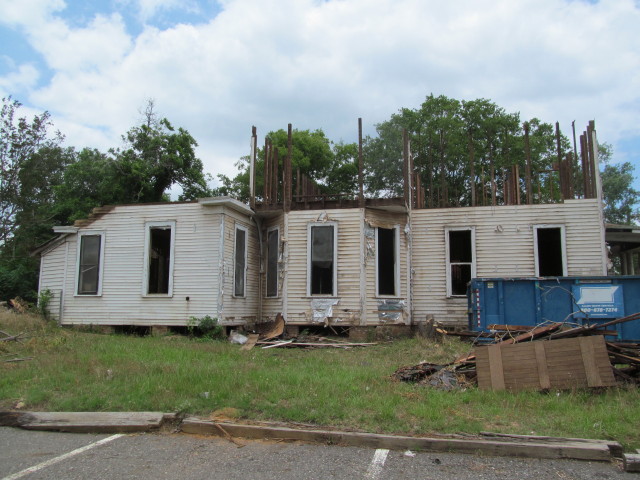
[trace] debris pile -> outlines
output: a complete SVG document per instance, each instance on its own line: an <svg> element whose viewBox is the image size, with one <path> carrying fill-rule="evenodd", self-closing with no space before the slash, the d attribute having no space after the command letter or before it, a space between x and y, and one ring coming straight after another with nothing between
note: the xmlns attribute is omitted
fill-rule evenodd
<svg viewBox="0 0 640 480"><path fill-rule="evenodd" d="M424 362L414 366L402 367L391 376L397 380L429 385L440 386L434 376L442 377L441 372L446 371L458 379L477 384L481 388L500 390L505 389L515 391L525 389L547 390L551 388L564 389L568 388L607 387L623 382L640 385L640 343L605 341L605 336L615 335L616 331L609 328L621 323L640 320L640 312L625 317L605 322L566 328L563 323L548 323L533 327L497 325L490 325L494 339L488 339L486 333L473 332L477 337L475 342L484 346L476 346L475 350L445 365L437 365ZM441 383L453 387L454 383L446 379ZM467 337L472 331L461 334Z"/></svg>

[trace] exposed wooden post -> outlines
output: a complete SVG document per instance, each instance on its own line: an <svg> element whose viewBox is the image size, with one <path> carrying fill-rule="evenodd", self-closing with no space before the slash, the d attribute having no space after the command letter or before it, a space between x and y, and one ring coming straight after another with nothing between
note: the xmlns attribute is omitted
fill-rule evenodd
<svg viewBox="0 0 640 480"><path fill-rule="evenodd" d="M591 120L589 123L589 128L592 147L593 172L594 186L594 196L602 202L602 188L599 167L599 152L597 139L595 127L595 121Z"/></svg>
<svg viewBox="0 0 640 480"><path fill-rule="evenodd" d="M491 141L489 148L490 170L491 192L491 198L492 206L496 206L496 193L497 188L496 184L494 164L493 153L493 144Z"/></svg>
<svg viewBox="0 0 640 480"><path fill-rule="evenodd" d="M591 198L590 174L588 158L587 149L587 145L586 136L587 135L583 134L579 136L580 142L580 151L582 168L583 178L583 194L584 198Z"/></svg>
<svg viewBox="0 0 640 480"><path fill-rule="evenodd" d="M250 160L250 208L255 210L255 168L256 164L257 144L257 130L255 126L252 126L252 131L251 142L250 149L251 147Z"/></svg>
<svg viewBox="0 0 640 480"><path fill-rule="evenodd" d="M409 163L408 140L408 134L406 129L402 129L403 155L403 187L405 207L409 208L410 200L410 191L409 168Z"/></svg>
<svg viewBox="0 0 640 480"><path fill-rule="evenodd" d="M532 178L532 172L530 142L530 126L528 122L524 122L525 140L525 150L526 158L525 175L526 197L526 203L530 205L533 203Z"/></svg>
<svg viewBox="0 0 640 480"><path fill-rule="evenodd" d="M475 172L475 168L474 149L473 140L471 132L468 132L468 143L469 163L471 196L471 206L476 206L476 195Z"/></svg>
<svg viewBox="0 0 640 480"><path fill-rule="evenodd" d="M364 193L364 174L363 151L362 128L362 118L358 118L358 169L359 191L359 199L358 204L360 208L364 208L365 204Z"/></svg>
<svg viewBox="0 0 640 480"><path fill-rule="evenodd" d="M291 186L292 180L292 125L290 122L288 125L288 144L287 142L288 150L283 167L284 173L283 197L284 209L285 212L289 212L291 208L292 184Z"/></svg>
<svg viewBox="0 0 640 480"><path fill-rule="evenodd" d="M514 167L514 173L516 181L515 189L516 197L516 204L519 205L521 204L521 198L520 181L519 183L520 177L519 166L517 163Z"/></svg>
<svg viewBox="0 0 640 480"><path fill-rule="evenodd" d="M265 137L264 154L264 174L263 187L264 197L263 202L266 206L270 204L270 185L271 187L270 178L271 171L270 160L270 156L269 141L268 137Z"/></svg>
<svg viewBox="0 0 640 480"><path fill-rule="evenodd" d="M272 184L272 203L276 205L280 202L278 202L279 194L278 196L279 190L279 151L277 147L272 145L272 163L273 167Z"/></svg>
<svg viewBox="0 0 640 480"><path fill-rule="evenodd" d="M557 152L558 166L559 172L560 194L561 200L565 200L565 189L566 187L565 182L565 178L563 164L563 158L561 148L561 143L559 122L556 122L555 129Z"/></svg>

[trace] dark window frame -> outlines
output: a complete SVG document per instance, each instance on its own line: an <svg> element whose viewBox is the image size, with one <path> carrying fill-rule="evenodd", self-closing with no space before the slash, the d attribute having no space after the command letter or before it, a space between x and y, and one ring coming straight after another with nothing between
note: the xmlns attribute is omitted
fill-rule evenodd
<svg viewBox="0 0 640 480"><path fill-rule="evenodd" d="M247 262L248 240L248 229L244 226L236 224L235 226L234 245L234 252L233 256L234 262L233 291L233 297L242 298L246 297ZM243 242L240 250L238 243L241 238ZM240 258L237 256L241 254ZM242 232L240 236L239 232Z"/></svg>
<svg viewBox="0 0 640 480"><path fill-rule="evenodd" d="M307 295L315 297L336 297L338 292L337 277L337 252L338 226L336 222L316 222L308 224L307 247ZM321 238L315 236L315 232L319 232L324 229L331 229L331 255L324 255L318 250L325 247L319 244ZM318 246L314 248L314 242Z"/></svg>
<svg viewBox="0 0 640 480"><path fill-rule="evenodd" d="M102 280L104 256L104 232L90 231L78 233L77 269L76 290L75 294L79 296L101 296L102 292ZM85 239L93 239L98 238L98 247L97 258L91 260L87 259ZM91 270L95 270L95 285L91 288L85 288L82 286L86 279L85 276Z"/></svg>
<svg viewBox="0 0 640 480"><path fill-rule="evenodd" d="M277 298L279 295L278 268L278 262L280 253L279 249L280 235L280 230L279 226L268 228L266 241L267 247L266 263L265 296L268 298Z"/></svg>
<svg viewBox="0 0 640 480"><path fill-rule="evenodd" d="M471 226L469 227L451 227L445 228L446 279L447 297L466 297L466 283L476 276L475 227ZM452 235L457 235L468 231L469 239L469 247L460 252L460 244L452 245ZM463 280L465 285L463 293L462 282L459 277L464 277ZM458 242L463 238L460 234Z"/></svg>

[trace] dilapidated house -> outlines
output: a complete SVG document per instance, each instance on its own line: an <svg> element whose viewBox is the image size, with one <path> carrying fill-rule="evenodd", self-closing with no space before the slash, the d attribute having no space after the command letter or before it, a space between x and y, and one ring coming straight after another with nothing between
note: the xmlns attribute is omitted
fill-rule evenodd
<svg viewBox="0 0 640 480"><path fill-rule="evenodd" d="M536 205L530 199L521 201L515 186L502 203L451 208L424 205L424 189L412 172L410 156L405 148L404 173L404 198L364 198L360 173L360 194L350 198L322 195L304 175L292 172L290 159L285 158L280 175L266 151L264 192L257 196L252 184L249 206L229 197L203 198L196 202L127 205L96 208L91 217L70 227L56 227L57 237L37 250L41 257L40 290L51 291L50 313L62 324L176 326L187 325L191 317L215 316L226 327L272 320L281 313L288 325L374 326L392 324L410 325L431 318L450 325L466 325L467 312L466 285L472 277L526 277L607 275L605 232L595 175L585 174L585 191L578 199L561 183L562 202ZM587 161L595 164L585 171L597 171L597 157L587 151Z"/></svg>

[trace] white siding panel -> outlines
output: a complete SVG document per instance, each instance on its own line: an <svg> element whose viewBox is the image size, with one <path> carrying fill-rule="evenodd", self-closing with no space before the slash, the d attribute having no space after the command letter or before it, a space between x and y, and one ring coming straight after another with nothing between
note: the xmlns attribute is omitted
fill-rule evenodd
<svg viewBox="0 0 640 480"><path fill-rule="evenodd" d="M540 224L559 224L565 226L568 275L602 275L602 226L599 221L598 204L596 200L577 200L555 205L533 205L417 210L412 211L412 228L413 242L412 261L414 270L413 295L414 321L424 319L426 315L432 315L439 321L450 324L466 325L466 298L446 298L445 227L461 227L474 226L476 238L476 268L478 277L523 277L535 275L533 227Z"/></svg>
<svg viewBox="0 0 640 480"><path fill-rule="evenodd" d="M48 311L51 318L59 321L64 292L64 282L67 246L67 242L64 241L41 256L41 263L39 283L39 293L49 290L51 297L48 307Z"/></svg>
<svg viewBox="0 0 640 480"><path fill-rule="evenodd" d="M204 207L196 203L118 206L85 228L93 230L101 230L105 232L103 283L102 297L67 295L63 323L88 324L186 325L190 316L216 315L218 278L219 215L203 215ZM142 296L144 253L145 221L176 221L174 260L173 297ZM77 272L75 251L77 243L70 239L69 269L66 292L72 292Z"/></svg>
<svg viewBox="0 0 640 480"><path fill-rule="evenodd" d="M337 298L339 302L333 309L332 322L359 323L360 315L360 241L361 215L359 209L334 209L336 210L293 211L288 213L288 245L287 280L287 321L291 323L310 323L312 319L311 298L307 294L307 233L309 224L320 221L336 222L338 231L337 250Z"/></svg>

